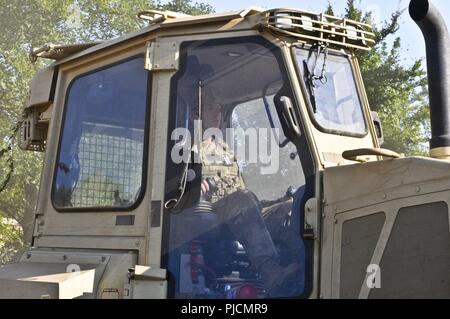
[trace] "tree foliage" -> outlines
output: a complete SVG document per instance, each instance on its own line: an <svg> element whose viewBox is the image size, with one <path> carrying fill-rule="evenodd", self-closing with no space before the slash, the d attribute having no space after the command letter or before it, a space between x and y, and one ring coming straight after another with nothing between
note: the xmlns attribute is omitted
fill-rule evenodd
<svg viewBox="0 0 450 319"><path fill-rule="evenodd" d="M2 217L0 217L0 264L4 264L10 261L11 256L17 253L23 246L23 236L22 229L15 220Z"/></svg>
<svg viewBox="0 0 450 319"><path fill-rule="evenodd" d="M427 84L426 73L423 69L421 60L416 60L410 65L406 65L401 57L401 39L395 35L399 29L399 20L403 12L398 10L391 15L390 19L379 25L374 25L376 43L372 51L366 52L361 51L357 54L371 109L379 113L383 125L386 141L384 147L409 155L425 155L428 147L427 143L430 135L429 110L427 96ZM357 0L347 0L347 6L344 16L350 19L366 23L372 24L372 12L363 12L357 5ZM333 11L330 5L327 10Z"/></svg>
<svg viewBox="0 0 450 319"><path fill-rule="evenodd" d="M28 56L30 49L48 43L56 43L60 44L109 39L134 31L145 26L146 22L138 19L136 15L139 11L153 9L168 10L194 14L210 13L214 11L210 5L189 0L173 0L166 3L149 0L56 0L0 0L0 24L3 30L0 34L0 150L8 150L9 136L14 126L20 119L25 106L29 88L29 83L37 70L43 67L47 62L39 60L36 64L31 64ZM11 151L0 157L0 187L8 172L12 163L7 159L13 158L14 171L6 189L0 193L0 263L7 262L24 244L31 241L34 223L34 209L36 204L43 158L43 154L20 151L15 143L11 143Z"/></svg>

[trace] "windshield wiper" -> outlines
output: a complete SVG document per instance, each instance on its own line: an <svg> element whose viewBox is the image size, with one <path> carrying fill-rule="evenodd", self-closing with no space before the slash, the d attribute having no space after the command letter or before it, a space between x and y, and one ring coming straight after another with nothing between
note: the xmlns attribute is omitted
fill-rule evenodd
<svg viewBox="0 0 450 319"><path fill-rule="evenodd" d="M307 60L303 60L305 82L307 86L309 92L310 98L314 113L317 111L315 92L316 84L317 81L324 85L327 83L326 70L326 66L328 55L328 46L317 43L311 47ZM324 59L322 69L319 76L315 74L315 73L320 56L323 51ZM312 71L309 69L308 62L312 56L316 50L316 55Z"/></svg>
<svg viewBox="0 0 450 319"><path fill-rule="evenodd" d="M304 72L305 76L304 76L310 98L311 103L313 110L315 114L317 110L316 104L315 93L315 86L313 78L313 74L310 71L308 67L308 62L305 60L303 60Z"/></svg>

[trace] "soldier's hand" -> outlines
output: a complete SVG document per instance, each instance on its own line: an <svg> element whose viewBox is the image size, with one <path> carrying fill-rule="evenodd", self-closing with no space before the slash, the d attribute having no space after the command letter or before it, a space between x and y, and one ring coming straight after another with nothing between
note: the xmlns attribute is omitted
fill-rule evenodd
<svg viewBox="0 0 450 319"><path fill-rule="evenodd" d="M203 196L207 194L210 190L210 188L209 184L207 180L202 180L201 187L201 195Z"/></svg>

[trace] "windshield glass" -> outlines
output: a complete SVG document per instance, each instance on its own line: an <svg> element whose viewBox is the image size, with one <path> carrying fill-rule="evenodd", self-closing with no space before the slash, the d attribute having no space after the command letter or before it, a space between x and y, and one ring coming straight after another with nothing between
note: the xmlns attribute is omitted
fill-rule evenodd
<svg viewBox="0 0 450 319"><path fill-rule="evenodd" d="M321 129L331 133L342 133L362 135L367 134L367 129L355 81L349 60L345 55L328 54L323 50L318 54L316 49L307 50L305 49L296 49L296 55L301 74L307 89L309 96L310 106L313 112L315 121Z"/></svg>

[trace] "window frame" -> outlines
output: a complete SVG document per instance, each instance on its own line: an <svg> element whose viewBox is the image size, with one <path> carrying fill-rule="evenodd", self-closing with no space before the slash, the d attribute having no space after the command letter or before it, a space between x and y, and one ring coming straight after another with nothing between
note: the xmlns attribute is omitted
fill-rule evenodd
<svg viewBox="0 0 450 319"><path fill-rule="evenodd" d="M135 201L132 205L125 207L116 207L112 206L104 207L99 206L83 207L58 207L55 203L54 198L56 183L58 168L57 162L60 157L61 147L65 129L65 125L68 111L68 105L70 93L73 85L79 79L130 61L135 59L142 58L145 60L145 54L137 54L83 73L76 76L69 83L65 91L63 115L60 123L59 138L56 155L54 163L52 184L50 197L53 208L59 213L90 213L94 212L99 213L130 212L134 211L140 206L144 199L147 187L149 141L150 123L152 88L152 82L153 78L151 72L147 71L147 81L146 86L147 88L145 106L145 117L143 147L142 171L140 192ZM142 69L145 70L144 65L142 65Z"/></svg>
<svg viewBox="0 0 450 319"><path fill-rule="evenodd" d="M358 95L358 98L365 125L365 133L359 133L337 130L326 128L319 124L314 113L309 94L306 85L303 74L301 70L299 62L297 58L297 50L308 50L304 46L293 46L291 49L292 58L294 63L295 70L300 84L301 92L304 98L309 117L311 121L316 129L323 133L347 137L360 138L366 138L369 134L369 121L367 116L362 98L362 93L360 87L357 82L357 76L355 72L354 66L348 54L347 53L330 50L327 55L341 56L348 60L350 67L355 86L356 91Z"/></svg>
<svg viewBox="0 0 450 319"><path fill-rule="evenodd" d="M169 101L168 134L169 138L171 133L176 127L177 96L178 92L178 82L186 68L186 61L187 51L190 46L200 43L204 46L211 46L217 44L222 44L243 43L246 41L270 46L276 50L277 61L282 69L285 73L284 77L289 85L289 94L295 106L295 115L301 126L302 133L300 137L285 136L299 149L303 149L299 156L305 177L305 192L300 204L300 223L304 223L305 215L304 208L308 200L314 198L316 193L316 182L317 172L309 139L305 133L305 125L299 109L300 102L289 69L290 52L286 52L282 48L265 37L260 35L239 35L231 37L226 37L222 36L208 39L197 39L187 40L180 43L179 67L177 71L170 81L170 97ZM294 296L288 299L309 299L314 291L315 281L315 276L319 270L315 268L315 257L317 253L315 242L304 237L304 228L298 230L298 234L303 241L305 246L305 287L302 295ZM167 208L163 208L164 219L162 233L161 267L165 269L169 268L169 257L171 214ZM173 186L168 185L170 174L179 170L175 164L170 159L171 149L175 143L169 140L166 151L167 156L166 163L165 179L166 183L164 191L164 202L175 196ZM176 298L176 284L173 278L168 281L168 298ZM262 302L266 299L261 299Z"/></svg>

